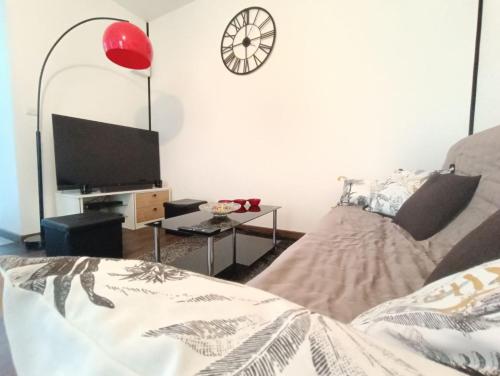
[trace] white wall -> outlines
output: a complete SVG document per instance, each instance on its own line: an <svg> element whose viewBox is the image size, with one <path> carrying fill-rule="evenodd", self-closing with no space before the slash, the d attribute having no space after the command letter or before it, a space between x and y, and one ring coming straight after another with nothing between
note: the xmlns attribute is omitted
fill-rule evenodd
<svg viewBox="0 0 500 376"><path fill-rule="evenodd" d="M154 120L160 133L163 174L172 186L175 198L193 197L207 199L261 197L265 202L283 206L279 222L279 228L303 231L311 229L322 215L337 201L341 188L336 179L340 174L361 177L382 176L397 168L440 168L449 145L467 134L471 76L474 46L476 1L436 0L365 0L351 1L329 0L262 0L256 4L243 0L198 0L151 23L151 34L156 54L153 80ZM227 71L220 58L220 40L227 23L240 9L257 4L269 10L276 22L278 34L275 48L268 62L258 71L247 76L236 76Z"/></svg>
<svg viewBox="0 0 500 376"><path fill-rule="evenodd" d="M483 23L481 43L480 58L476 104L475 133L494 126L500 125L500 25L499 21L500 9L500 1L485 1L483 11Z"/></svg>
<svg viewBox="0 0 500 376"><path fill-rule="evenodd" d="M42 123L44 176L46 216L54 215L55 171L53 151L51 114L55 113L132 126L147 128L147 79L115 65L106 58L102 49L102 33L111 22L97 21L82 26L66 36L51 56L44 75ZM21 223L18 233L25 234L39 232L35 145L36 117L27 115L27 111L36 109L36 95L38 76L44 57L53 43L67 28L84 19L99 16L108 16L128 19L141 27L145 26L144 22L134 17L126 10L110 0L69 1L65 0L6 0L8 41L10 46L10 58L13 105L13 114L16 145L15 150L18 166ZM2 201L11 199L2 195Z"/></svg>
<svg viewBox="0 0 500 376"><path fill-rule="evenodd" d="M13 124L13 113L11 93L11 88L10 65L8 51L9 51L5 25L5 1L1 0L0 5L0 107L0 169L1 173L0 182L0 228L15 234L19 233L21 223L19 207L18 187L17 168L15 156L15 138Z"/></svg>

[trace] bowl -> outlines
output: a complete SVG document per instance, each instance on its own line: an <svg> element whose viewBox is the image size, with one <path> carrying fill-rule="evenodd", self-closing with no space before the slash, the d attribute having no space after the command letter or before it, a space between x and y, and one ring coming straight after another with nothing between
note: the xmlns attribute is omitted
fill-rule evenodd
<svg viewBox="0 0 500 376"><path fill-rule="evenodd" d="M200 205L199 208L202 211L211 213L215 216L220 217L226 216L230 213L235 211L241 208L241 205L235 203L229 202L231 203L208 203Z"/></svg>
<svg viewBox="0 0 500 376"><path fill-rule="evenodd" d="M246 204L247 200L245 199L234 199L233 202L238 204L242 206L244 206Z"/></svg>
<svg viewBox="0 0 500 376"><path fill-rule="evenodd" d="M252 199L248 199L249 204L253 207L258 207L261 201L261 199L257 198L250 198Z"/></svg>

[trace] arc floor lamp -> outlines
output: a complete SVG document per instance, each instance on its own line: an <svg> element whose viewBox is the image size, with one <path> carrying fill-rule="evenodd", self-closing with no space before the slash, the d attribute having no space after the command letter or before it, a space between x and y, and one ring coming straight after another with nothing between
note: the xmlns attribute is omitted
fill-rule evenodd
<svg viewBox="0 0 500 376"><path fill-rule="evenodd" d="M147 26L147 34L127 20L110 17L94 17L79 22L68 29L57 39L48 52L43 62L40 73L38 82L37 103L36 151L39 207L39 214L40 222L44 217L44 200L42 165L42 151L40 126L41 118L41 88L44 71L49 58L56 47L63 38L73 30L84 24L94 21L115 21L107 27L103 35L102 41L105 54L107 58L116 64L129 69L140 70L146 69L151 66L153 51L151 43L148 37L149 31L148 23ZM42 228L40 235L36 235L25 238L24 242L27 248L32 249L40 249L44 247L44 239ZM148 76L148 105L149 127L151 130L150 80Z"/></svg>

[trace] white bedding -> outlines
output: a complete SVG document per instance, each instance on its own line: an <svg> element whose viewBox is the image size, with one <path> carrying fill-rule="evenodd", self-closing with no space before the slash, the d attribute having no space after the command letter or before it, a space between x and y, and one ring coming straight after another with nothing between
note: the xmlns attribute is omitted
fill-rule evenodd
<svg viewBox="0 0 500 376"><path fill-rule="evenodd" d="M29 259L14 257L0 257L0 267L5 278L4 299L5 320L15 365L19 375L93 375L301 375L454 375L459 373L415 354L380 342L345 324L340 323L268 293L249 287L210 278L159 264L138 261L83 258L53 258Z"/></svg>

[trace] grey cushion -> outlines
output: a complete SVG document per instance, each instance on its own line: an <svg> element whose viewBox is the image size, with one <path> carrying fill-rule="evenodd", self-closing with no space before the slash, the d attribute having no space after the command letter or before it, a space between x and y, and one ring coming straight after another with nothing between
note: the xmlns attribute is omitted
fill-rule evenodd
<svg viewBox="0 0 500 376"><path fill-rule="evenodd" d="M500 211L498 211L489 218L458 243L443 259L427 279L425 285L447 276L493 260L500 259Z"/></svg>
<svg viewBox="0 0 500 376"><path fill-rule="evenodd" d="M427 239L435 234L445 227L457 214L465 208L473 196L481 177L460 176L453 174L435 174L428 179L426 183L411 196L402 206L395 217L394 222L410 233L415 240L423 240Z"/></svg>

